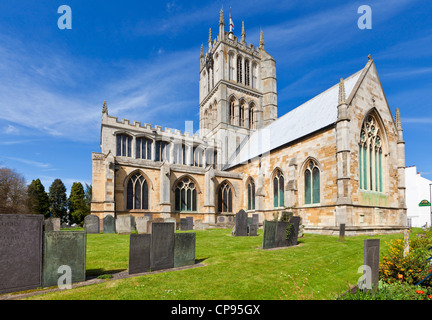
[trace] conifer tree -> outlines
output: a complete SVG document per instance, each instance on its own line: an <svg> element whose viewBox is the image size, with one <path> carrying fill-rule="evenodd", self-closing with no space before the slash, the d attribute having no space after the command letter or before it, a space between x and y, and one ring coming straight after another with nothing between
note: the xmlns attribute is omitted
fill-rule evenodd
<svg viewBox="0 0 432 320"><path fill-rule="evenodd" d="M71 222L79 224L83 224L84 218L89 212L86 205L84 189L80 182L74 182L72 186L71 191L69 198L68 204L69 208L69 213L71 218Z"/></svg>
<svg viewBox="0 0 432 320"><path fill-rule="evenodd" d="M27 189L28 199L28 205L30 213L41 214L48 218L50 214L50 203L49 198L42 183L41 183L40 179L36 179L31 182Z"/></svg>
<svg viewBox="0 0 432 320"><path fill-rule="evenodd" d="M51 217L56 217L60 218L62 223L68 222L67 207L67 202L66 187L60 179L55 179L51 185L49 189L49 196L51 207Z"/></svg>

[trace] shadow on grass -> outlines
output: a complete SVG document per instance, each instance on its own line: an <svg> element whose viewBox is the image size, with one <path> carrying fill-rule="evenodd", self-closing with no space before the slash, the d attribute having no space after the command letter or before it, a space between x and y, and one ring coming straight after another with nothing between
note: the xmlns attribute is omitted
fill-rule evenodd
<svg viewBox="0 0 432 320"><path fill-rule="evenodd" d="M90 269L86 270L86 280L88 280L96 278L99 276L104 275L109 275L117 273L128 270L126 269L118 269L106 270L99 268L95 269Z"/></svg>

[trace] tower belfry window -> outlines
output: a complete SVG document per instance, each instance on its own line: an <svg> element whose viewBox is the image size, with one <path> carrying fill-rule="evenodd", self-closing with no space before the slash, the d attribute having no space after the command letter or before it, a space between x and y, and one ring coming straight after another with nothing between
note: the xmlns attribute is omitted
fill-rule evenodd
<svg viewBox="0 0 432 320"><path fill-rule="evenodd" d="M237 82L239 83L243 83L242 78L243 75L242 70L243 69L242 64L242 57L240 56L238 57L237 58Z"/></svg>

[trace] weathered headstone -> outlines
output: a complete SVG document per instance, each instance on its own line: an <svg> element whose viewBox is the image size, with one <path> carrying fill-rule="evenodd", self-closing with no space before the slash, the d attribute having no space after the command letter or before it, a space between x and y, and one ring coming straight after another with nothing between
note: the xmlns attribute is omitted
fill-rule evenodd
<svg viewBox="0 0 432 320"><path fill-rule="evenodd" d="M276 221L264 220L263 229L263 242L262 247L263 249L267 249L274 248L276 239L275 240L276 230Z"/></svg>
<svg viewBox="0 0 432 320"><path fill-rule="evenodd" d="M100 228L99 217L95 215L86 215L84 219L84 228L86 232L87 233L92 234L96 233L97 235L100 231Z"/></svg>
<svg viewBox="0 0 432 320"><path fill-rule="evenodd" d="M140 216L135 218L136 230L137 232L141 234L142 233L147 233L147 222L149 221L149 217L145 216Z"/></svg>
<svg viewBox="0 0 432 320"><path fill-rule="evenodd" d="M345 224L340 224L339 233L339 241L342 242L345 240Z"/></svg>
<svg viewBox="0 0 432 320"><path fill-rule="evenodd" d="M180 218L180 230L183 231L189 230L188 229L188 223L186 219L187 218Z"/></svg>
<svg viewBox="0 0 432 320"><path fill-rule="evenodd" d="M370 283L372 287L377 288L379 279L379 259L380 243L380 239L365 239L364 242L364 265L370 267L370 275L366 269L365 271L366 275L366 283ZM370 279L367 279L368 276L370 276Z"/></svg>
<svg viewBox="0 0 432 320"><path fill-rule="evenodd" d="M148 272L150 269L150 258L151 238L151 234L130 234L129 255L129 265L128 270L129 274L133 274L137 273Z"/></svg>
<svg viewBox="0 0 432 320"><path fill-rule="evenodd" d="M129 215L118 215L116 219L116 230L118 234L128 234L131 232L132 224L131 216Z"/></svg>
<svg viewBox="0 0 432 320"><path fill-rule="evenodd" d="M55 286L59 284L63 285L67 284L68 278L70 276L71 283L85 281L86 275L86 233L82 231L61 232L59 231L48 231L44 233L43 258L43 273L42 282L44 287ZM63 278L59 280L60 276Z"/></svg>
<svg viewBox="0 0 432 320"><path fill-rule="evenodd" d="M177 229L177 222L176 218L170 217L171 218L166 218L165 217L164 222L170 222L174 223L175 229L176 231Z"/></svg>
<svg viewBox="0 0 432 320"><path fill-rule="evenodd" d="M174 244L174 267L179 267L189 265L194 265L195 261L196 233L175 233Z"/></svg>
<svg viewBox="0 0 432 320"><path fill-rule="evenodd" d="M0 214L0 293L4 293L32 289L40 287L42 283L42 238L44 218L43 215L35 214Z"/></svg>
<svg viewBox="0 0 432 320"><path fill-rule="evenodd" d="M103 233L111 234L116 233L116 231L115 224L116 226L115 218L111 215L107 215L102 219L103 221Z"/></svg>
<svg viewBox="0 0 432 320"><path fill-rule="evenodd" d="M287 245L290 246L297 245L298 238L299 234L300 224L301 218L298 216L292 216L289 221L290 226L289 227L290 229L287 235Z"/></svg>
<svg viewBox="0 0 432 320"><path fill-rule="evenodd" d="M152 222L152 239L151 244L150 257L151 269L154 270L166 269L174 267L174 236L175 232L174 227L174 223L166 222Z"/></svg>
<svg viewBox="0 0 432 320"><path fill-rule="evenodd" d="M257 228L258 226L254 224L252 224L248 227L249 229L249 236L258 236L257 232Z"/></svg>
<svg viewBox="0 0 432 320"><path fill-rule="evenodd" d="M44 224L44 231L60 231L60 218L47 218L49 219L45 219Z"/></svg>
<svg viewBox="0 0 432 320"><path fill-rule="evenodd" d="M248 218L247 214L243 209L236 213L235 225L236 223L235 230L235 236L247 236L248 234L247 232Z"/></svg>
<svg viewBox="0 0 432 320"><path fill-rule="evenodd" d="M259 224L259 215L257 214L253 214L252 217L252 224L256 225L258 228Z"/></svg>
<svg viewBox="0 0 432 320"><path fill-rule="evenodd" d="M287 233L287 228L291 228L291 223L287 221L277 221L275 235L275 242L274 246L277 247L284 247L288 246Z"/></svg>
<svg viewBox="0 0 432 320"><path fill-rule="evenodd" d="M186 230L193 230L193 217L186 217L187 223L187 227L188 229Z"/></svg>

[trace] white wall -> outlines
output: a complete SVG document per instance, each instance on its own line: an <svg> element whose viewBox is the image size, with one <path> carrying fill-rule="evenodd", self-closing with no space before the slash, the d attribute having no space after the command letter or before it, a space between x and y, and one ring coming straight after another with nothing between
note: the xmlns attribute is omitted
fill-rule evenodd
<svg viewBox="0 0 432 320"><path fill-rule="evenodd" d="M415 166L405 167L406 194L407 216L409 218L411 218L411 227L423 227L427 222L427 226L431 226L431 220L430 213L431 207L419 207L419 202L425 199L431 202L430 195L430 188L429 184L432 184L432 181L424 178L417 172L417 168Z"/></svg>

